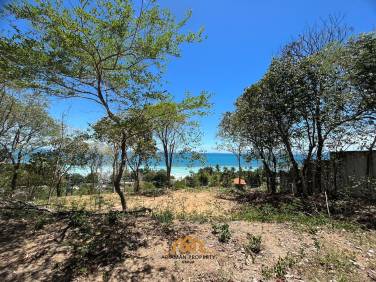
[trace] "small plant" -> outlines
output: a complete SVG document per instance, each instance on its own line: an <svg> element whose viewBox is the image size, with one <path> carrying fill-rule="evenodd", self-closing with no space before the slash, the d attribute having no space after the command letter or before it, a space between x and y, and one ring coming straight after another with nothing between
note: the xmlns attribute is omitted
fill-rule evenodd
<svg viewBox="0 0 376 282"><path fill-rule="evenodd" d="M284 279L284 278L287 273L288 269L292 267L295 263L296 262L294 258L294 256L293 258L289 252L286 257L279 257L279 258L276 264L272 267L266 267L262 268L262 276L267 280L269 280L274 277L278 279Z"/></svg>
<svg viewBox="0 0 376 282"><path fill-rule="evenodd" d="M256 236L251 234L247 234L248 241L246 245L244 247L246 251L246 252L256 254L260 253L261 249L261 236Z"/></svg>
<svg viewBox="0 0 376 282"><path fill-rule="evenodd" d="M222 223L224 224L213 224L212 227L213 231L211 232L216 235L217 235L219 242L226 243L230 240L231 236L231 233L229 229L229 225L226 223Z"/></svg>
<svg viewBox="0 0 376 282"><path fill-rule="evenodd" d="M172 222L174 218L174 217L173 213L169 210L165 210L159 213L155 213L154 212L153 217L161 223L164 224L170 225Z"/></svg>
<svg viewBox="0 0 376 282"><path fill-rule="evenodd" d="M118 222L119 218L119 212L115 211L110 211L107 215L107 220L109 225L114 225Z"/></svg>
<svg viewBox="0 0 376 282"><path fill-rule="evenodd" d="M71 216L69 225L74 228L78 228L80 232L85 233L91 233L91 228L90 226L87 218L85 212L81 211L77 212L76 212Z"/></svg>
<svg viewBox="0 0 376 282"><path fill-rule="evenodd" d="M45 217L41 217L37 219L35 223L34 228L35 230L39 230L43 229L43 227L50 221Z"/></svg>
<svg viewBox="0 0 376 282"><path fill-rule="evenodd" d="M316 238L312 239L314 240L314 245L317 251L319 251L321 247L321 245L318 239Z"/></svg>

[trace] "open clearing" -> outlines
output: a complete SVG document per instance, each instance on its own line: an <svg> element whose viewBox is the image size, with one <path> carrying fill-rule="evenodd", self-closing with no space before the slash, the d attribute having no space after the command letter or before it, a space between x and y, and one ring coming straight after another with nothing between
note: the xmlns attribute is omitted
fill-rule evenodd
<svg viewBox="0 0 376 282"><path fill-rule="evenodd" d="M301 228L296 224L289 222L282 223L229 220L230 239L227 243L219 242L218 235L212 233L212 221L229 219L228 215L240 208L242 204L229 199L219 198L215 190L203 191L174 191L158 197L132 196L127 201L131 210L141 207L153 208L153 213L125 215L118 213L64 213L52 216L43 212L18 212L3 207L1 211L0 252L0 281L181 281L273 281L277 279L291 281L371 281L376 269L376 234L374 230L364 230L360 229L348 231L323 225L306 228ZM202 242L211 257L201 258L165 257L175 241L188 235ZM247 248L249 241L247 233L261 237L261 250L258 254L250 253ZM86 196L81 197L67 197L65 205L89 205L91 198ZM116 209L119 205L116 195L107 194L104 201L111 202ZM170 213L165 210L171 211L174 216L169 219Z"/></svg>

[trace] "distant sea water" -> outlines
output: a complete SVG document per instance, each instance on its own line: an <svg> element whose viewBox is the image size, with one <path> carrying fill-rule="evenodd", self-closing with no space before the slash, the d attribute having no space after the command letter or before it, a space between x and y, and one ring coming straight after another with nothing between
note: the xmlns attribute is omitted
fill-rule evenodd
<svg viewBox="0 0 376 282"><path fill-rule="evenodd" d="M225 167L229 169L233 167L238 171L238 164L237 159L235 155L230 153L203 153L201 162L197 160L193 161L189 161L189 155L185 155L184 157L179 157L178 155L174 155L172 169L172 174L175 178L179 179L183 178L188 175L192 172L197 172L201 168L210 166L214 168L218 165L222 171ZM163 157L161 153L158 158L153 160L149 161L148 167L153 170L166 169ZM243 170L254 170L260 166L260 161L256 160L249 162L242 158L241 161L241 166ZM89 173L89 168L77 168L72 172L80 173L85 175ZM111 174L111 166L109 162L103 166L102 171L107 174Z"/></svg>
<svg viewBox="0 0 376 282"><path fill-rule="evenodd" d="M235 155L230 153L202 153L202 161L189 161L189 156L183 157L174 156L172 170L172 174L177 178L182 178L190 174L190 172L197 172L201 168L210 166L214 168L218 165L222 171L226 167L229 169L233 167L238 171L238 163L237 159ZM260 161L256 160L252 160L251 162L247 162L243 157L241 160L241 166L243 170L254 170L260 166ZM150 168L156 170L165 169L163 158L158 159L160 160L152 160L149 165Z"/></svg>

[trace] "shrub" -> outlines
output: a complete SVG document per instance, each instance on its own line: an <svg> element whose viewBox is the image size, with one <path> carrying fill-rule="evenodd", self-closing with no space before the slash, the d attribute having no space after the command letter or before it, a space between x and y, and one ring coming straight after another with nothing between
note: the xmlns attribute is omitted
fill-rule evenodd
<svg viewBox="0 0 376 282"><path fill-rule="evenodd" d="M217 235L219 242L226 243L230 240L231 236L231 233L229 229L229 225L226 223L222 223L224 224L213 224L212 227L213 231L211 232L216 235Z"/></svg>
<svg viewBox="0 0 376 282"><path fill-rule="evenodd" d="M143 182L142 187L143 190L146 191L151 190L155 190L155 188L156 188L154 184L150 182Z"/></svg>
<svg viewBox="0 0 376 282"><path fill-rule="evenodd" d="M91 231L91 229L87 218L85 212L81 211L77 211L79 212L74 212L70 219L70 223L69 224L74 228L79 228L80 232L85 233L90 233Z"/></svg>
<svg viewBox="0 0 376 282"><path fill-rule="evenodd" d="M258 254L261 250L261 236L256 236L251 234L247 234L248 241L246 245L244 247L246 251L246 252L251 253Z"/></svg>
<svg viewBox="0 0 376 282"><path fill-rule="evenodd" d="M43 228L48 222L49 224L49 220L45 217L39 217L36 221L34 227L35 230L39 230Z"/></svg>
<svg viewBox="0 0 376 282"><path fill-rule="evenodd" d="M279 257L277 263L272 267L266 267L262 268L262 275L265 279L269 280L274 277L278 279L284 279L284 277L287 273L288 269L292 267L295 263L295 260L289 252L286 257Z"/></svg>
<svg viewBox="0 0 376 282"><path fill-rule="evenodd" d="M174 188L177 189L182 189L186 188L186 185L184 180L177 180L174 184Z"/></svg>
<svg viewBox="0 0 376 282"><path fill-rule="evenodd" d="M113 225L117 223L119 219L119 212L115 211L110 211L107 215L107 220L109 225Z"/></svg>
<svg viewBox="0 0 376 282"><path fill-rule="evenodd" d="M160 222L160 223L169 225L170 224L171 224L174 218L174 217L173 213L169 210L166 210L159 213L155 213L153 214L153 218L154 218Z"/></svg>

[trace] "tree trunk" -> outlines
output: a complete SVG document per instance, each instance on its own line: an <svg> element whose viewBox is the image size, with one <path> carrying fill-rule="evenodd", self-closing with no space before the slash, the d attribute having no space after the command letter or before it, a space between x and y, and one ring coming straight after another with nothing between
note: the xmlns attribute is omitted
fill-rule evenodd
<svg viewBox="0 0 376 282"><path fill-rule="evenodd" d="M61 182L62 178L60 176L59 178L56 185L56 193L57 197L61 197L62 195L61 186Z"/></svg>
<svg viewBox="0 0 376 282"><path fill-rule="evenodd" d="M369 188L370 182L369 184L370 176L371 178L374 163L373 156L373 149L376 144L376 136L375 136L373 141L368 149L367 158L366 168L367 188Z"/></svg>
<svg viewBox="0 0 376 282"><path fill-rule="evenodd" d="M167 166L166 169L167 170L166 174L167 180L167 184L168 188L171 188L171 166Z"/></svg>
<svg viewBox="0 0 376 282"><path fill-rule="evenodd" d="M15 165L14 163L12 176L11 183L11 187L12 191L16 191L15 190L17 186L18 175L20 166L20 163L16 163Z"/></svg>
<svg viewBox="0 0 376 282"><path fill-rule="evenodd" d="M269 166L266 162L267 161L263 161L264 167L266 174L267 182L267 186L268 192L272 194L276 193L276 177L275 173L271 170Z"/></svg>
<svg viewBox="0 0 376 282"><path fill-rule="evenodd" d="M241 155L240 153L237 155L238 159L238 174L239 182L240 184L240 180L242 176L241 161Z"/></svg>
<svg viewBox="0 0 376 282"><path fill-rule="evenodd" d="M318 136L317 156L317 158L315 166L316 167L314 179L314 187L316 192L321 193L322 191L322 161L323 143L322 137Z"/></svg>
<svg viewBox="0 0 376 282"><path fill-rule="evenodd" d="M121 181L125 164L126 160L126 142L124 136L121 144L121 160L120 164L118 168L117 174L114 180L114 188L116 192L119 196L121 201L122 209L124 211L128 210L127 209L125 196L123 192L121 190Z"/></svg>
<svg viewBox="0 0 376 282"><path fill-rule="evenodd" d="M134 193L137 194L140 192L140 179L139 168L137 167L135 171L135 178L134 189Z"/></svg>
<svg viewBox="0 0 376 282"><path fill-rule="evenodd" d="M303 177L301 176L298 164L295 159L293 154L291 146L288 140L285 140L288 138L282 138L283 141L285 145L288 155L289 158L292 165L293 180L297 190L297 194L300 196L306 196L306 191L303 179Z"/></svg>

